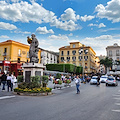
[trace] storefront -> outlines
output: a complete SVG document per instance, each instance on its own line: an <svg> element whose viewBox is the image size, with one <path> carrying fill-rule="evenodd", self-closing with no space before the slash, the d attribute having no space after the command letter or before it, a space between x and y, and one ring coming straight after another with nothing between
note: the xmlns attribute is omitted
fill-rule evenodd
<svg viewBox="0 0 120 120"><path fill-rule="evenodd" d="M3 61L0 61L0 73L1 73L5 72L6 74L11 73L13 72L16 77L19 75L22 75L23 73L23 71L21 65L23 64L19 63L12 63L9 61L5 61L7 60Z"/></svg>

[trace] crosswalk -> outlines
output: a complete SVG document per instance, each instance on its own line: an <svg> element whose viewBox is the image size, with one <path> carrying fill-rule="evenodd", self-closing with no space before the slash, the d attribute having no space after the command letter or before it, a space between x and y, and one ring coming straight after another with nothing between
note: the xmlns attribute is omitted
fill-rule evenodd
<svg viewBox="0 0 120 120"><path fill-rule="evenodd" d="M0 96L0 100L4 99L13 98L16 96L2 96L1 98Z"/></svg>
<svg viewBox="0 0 120 120"><path fill-rule="evenodd" d="M115 106L118 106L117 109L112 109L112 112L120 113L120 90L118 90L118 94L117 92L114 96L113 94L113 99L117 100L116 101Z"/></svg>

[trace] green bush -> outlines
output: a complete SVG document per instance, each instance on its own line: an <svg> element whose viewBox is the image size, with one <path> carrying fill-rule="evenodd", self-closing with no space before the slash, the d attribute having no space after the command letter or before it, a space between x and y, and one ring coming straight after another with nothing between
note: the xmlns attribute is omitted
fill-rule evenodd
<svg viewBox="0 0 120 120"><path fill-rule="evenodd" d="M28 82L23 82L19 84L18 83L18 88L25 89L26 88L31 89L36 88L40 88L41 87L40 83L33 82L27 83Z"/></svg>
<svg viewBox="0 0 120 120"><path fill-rule="evenodd" d="M18 75L17 78L18 83L19 82L23 82L24 78L23 80L23 75Z"/></svg>
<svg viewBox="0 0 120 120"><path fill-rule="evenodd" d="M62 76L58 73L57 73L55 78L58 79L62 78L60 77Z"/></svg>
<svg viewBox="0 0 120 120"><path fill-rule="evenodd" d="M40 76L36 75L38 76L31 76L31 82L38 83L40 83Z"/></svg>
<svg viewBox="0 0 120 120"><path fill-rule="evenodd" d="M42 82L42 86L45 87L47 86L49 80L48 76L45 76L45 75L41 77Z"/></svg>

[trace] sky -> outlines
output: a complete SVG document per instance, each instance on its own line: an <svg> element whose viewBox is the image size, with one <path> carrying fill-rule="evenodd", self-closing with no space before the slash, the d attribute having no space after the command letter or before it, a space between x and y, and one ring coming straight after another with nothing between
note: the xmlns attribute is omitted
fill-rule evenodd
<svg viewBox="0 0 120 120"><path fill-rule="evenodd" d="M56 52L59 52L59 48L65 46L69 46L70 41L71 42L79 42L87 46L91 46L96 53L97 56L102 55L106 55L106 47L112 45L116 42L119 46L120 44L120 0L0 0L0 42L2 42L8 40L12 40L23 43L29 45L27 42L27 36L31 37L31 34L35 34L39 42L39 47L48 50Z"/></svg>

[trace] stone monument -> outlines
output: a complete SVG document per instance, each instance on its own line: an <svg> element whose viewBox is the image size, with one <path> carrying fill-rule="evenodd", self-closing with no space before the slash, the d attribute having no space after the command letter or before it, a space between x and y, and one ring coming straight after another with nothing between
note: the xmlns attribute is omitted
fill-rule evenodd
<svg viewBox="0 0 120 120"><path fill-rule="evenodd" d="M42 66L44 65L37 62L39 62L38 55L39 47L38 49L39 43L35 35L36 34L32 34L30 39L29 35L27 38L27 42L30 44L29 53L30 62L24 63L22 67L23 67L23 71L24 81L26 82L30 82L31 75L32 76L37 76L35 75L42 76L43 76L43 69L46 67Z"/></svg>

